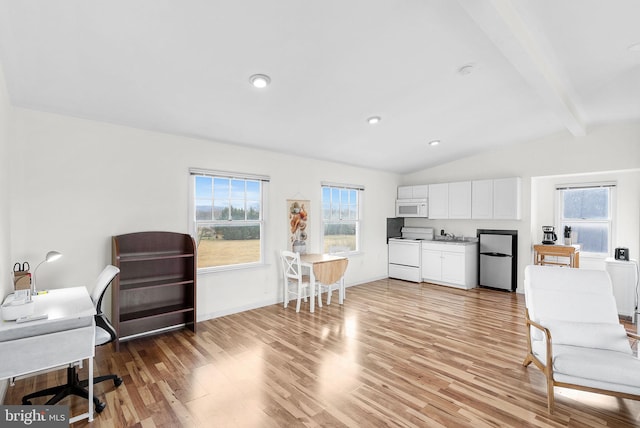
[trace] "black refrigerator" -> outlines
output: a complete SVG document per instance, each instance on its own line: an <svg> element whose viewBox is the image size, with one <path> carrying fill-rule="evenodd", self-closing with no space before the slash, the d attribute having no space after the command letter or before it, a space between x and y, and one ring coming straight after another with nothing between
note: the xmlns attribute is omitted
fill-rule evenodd
<svg viewBox="0 0 640 428"><path fill-rule="evenodd" d="M480 286L509 291L515 291L517 286L517 230L477 229L477 235L479 242L478 267L478 283Z"/></svg>

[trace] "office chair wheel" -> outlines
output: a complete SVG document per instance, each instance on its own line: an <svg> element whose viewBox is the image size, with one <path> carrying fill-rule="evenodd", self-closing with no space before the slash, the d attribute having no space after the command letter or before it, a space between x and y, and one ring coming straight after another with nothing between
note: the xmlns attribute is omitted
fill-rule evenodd
<svg viewBox="0 0 640 428"><path fill-rule="evenodd" d="M23 400L22 403L22 405L32 405L31 401L29 400Z"/></svg>
<svg viewBox="0 0 640 428"><path fill-rule="evenodd" d="M95 405L95 409L96 413L101 413L105 408L106 407L106 403L104 402L100 402Z"/></svg>
<svg viewBox="0 0 640 428"><path fill-rule="evenodd" d="M115 387L117 387L123 383L123 379L120 377L118 377L113 380Z"/></svg>

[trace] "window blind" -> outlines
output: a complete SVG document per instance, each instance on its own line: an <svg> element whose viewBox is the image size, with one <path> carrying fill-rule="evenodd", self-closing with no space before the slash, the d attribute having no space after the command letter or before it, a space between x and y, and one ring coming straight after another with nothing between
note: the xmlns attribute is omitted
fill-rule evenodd
<svg viewBox="0 0 640 428"><path fill-rule="evenodd" d="M616 187L616 182L603 182L601 183L584 183L572 184L556 185L556 190L565 190L578 189L597 188L601 188L610 187L608 188Z"/></svg>
<svg viewBox="0 0 640 428"><path fill-rule="evenodd" d="M324 181L320 183L322 187L330 187L335 188L352 189L362 191L366 190L365 189L364 185L360 185L350 184L339 183L327 182Z"/></svg>
<svg viewBox="0 0 640 428"><path fill-rule="evenodd" d="M190 168L189 171L190 175L195 175L226 178L233 179L238 179L253 180L265 182L269 182L270 178L269 176L253 174L241 173L225 171L213 170L202 169L196 168Z"/></svg>

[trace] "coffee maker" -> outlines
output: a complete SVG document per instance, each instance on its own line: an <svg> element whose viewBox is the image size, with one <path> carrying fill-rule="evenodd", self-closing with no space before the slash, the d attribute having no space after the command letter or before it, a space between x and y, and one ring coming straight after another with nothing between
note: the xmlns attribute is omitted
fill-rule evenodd
<svg viewBox="0 0 640 428"><path fill-rule="evenodd" d="M552 245L556 243L557 237L554 226L542 226L543 233L543 237L542 244L548 244Z"/></svg>

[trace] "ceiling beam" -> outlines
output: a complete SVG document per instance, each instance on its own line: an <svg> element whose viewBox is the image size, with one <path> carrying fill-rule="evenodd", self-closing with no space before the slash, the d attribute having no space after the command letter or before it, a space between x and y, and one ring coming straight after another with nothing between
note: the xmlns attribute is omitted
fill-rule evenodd
<svg viewBox="0 0 640 428"><path fill-rule="evenodd" d="M532 27L527 25L510 0L457 0L461 6L506 58L558 116L569 131L575 136L586 136L586 128L577 107L577 97L567 79L563 78L562 68L553 59L552 52L549 48L543 49L546 39L540 34L536 38Z"/></svg>

